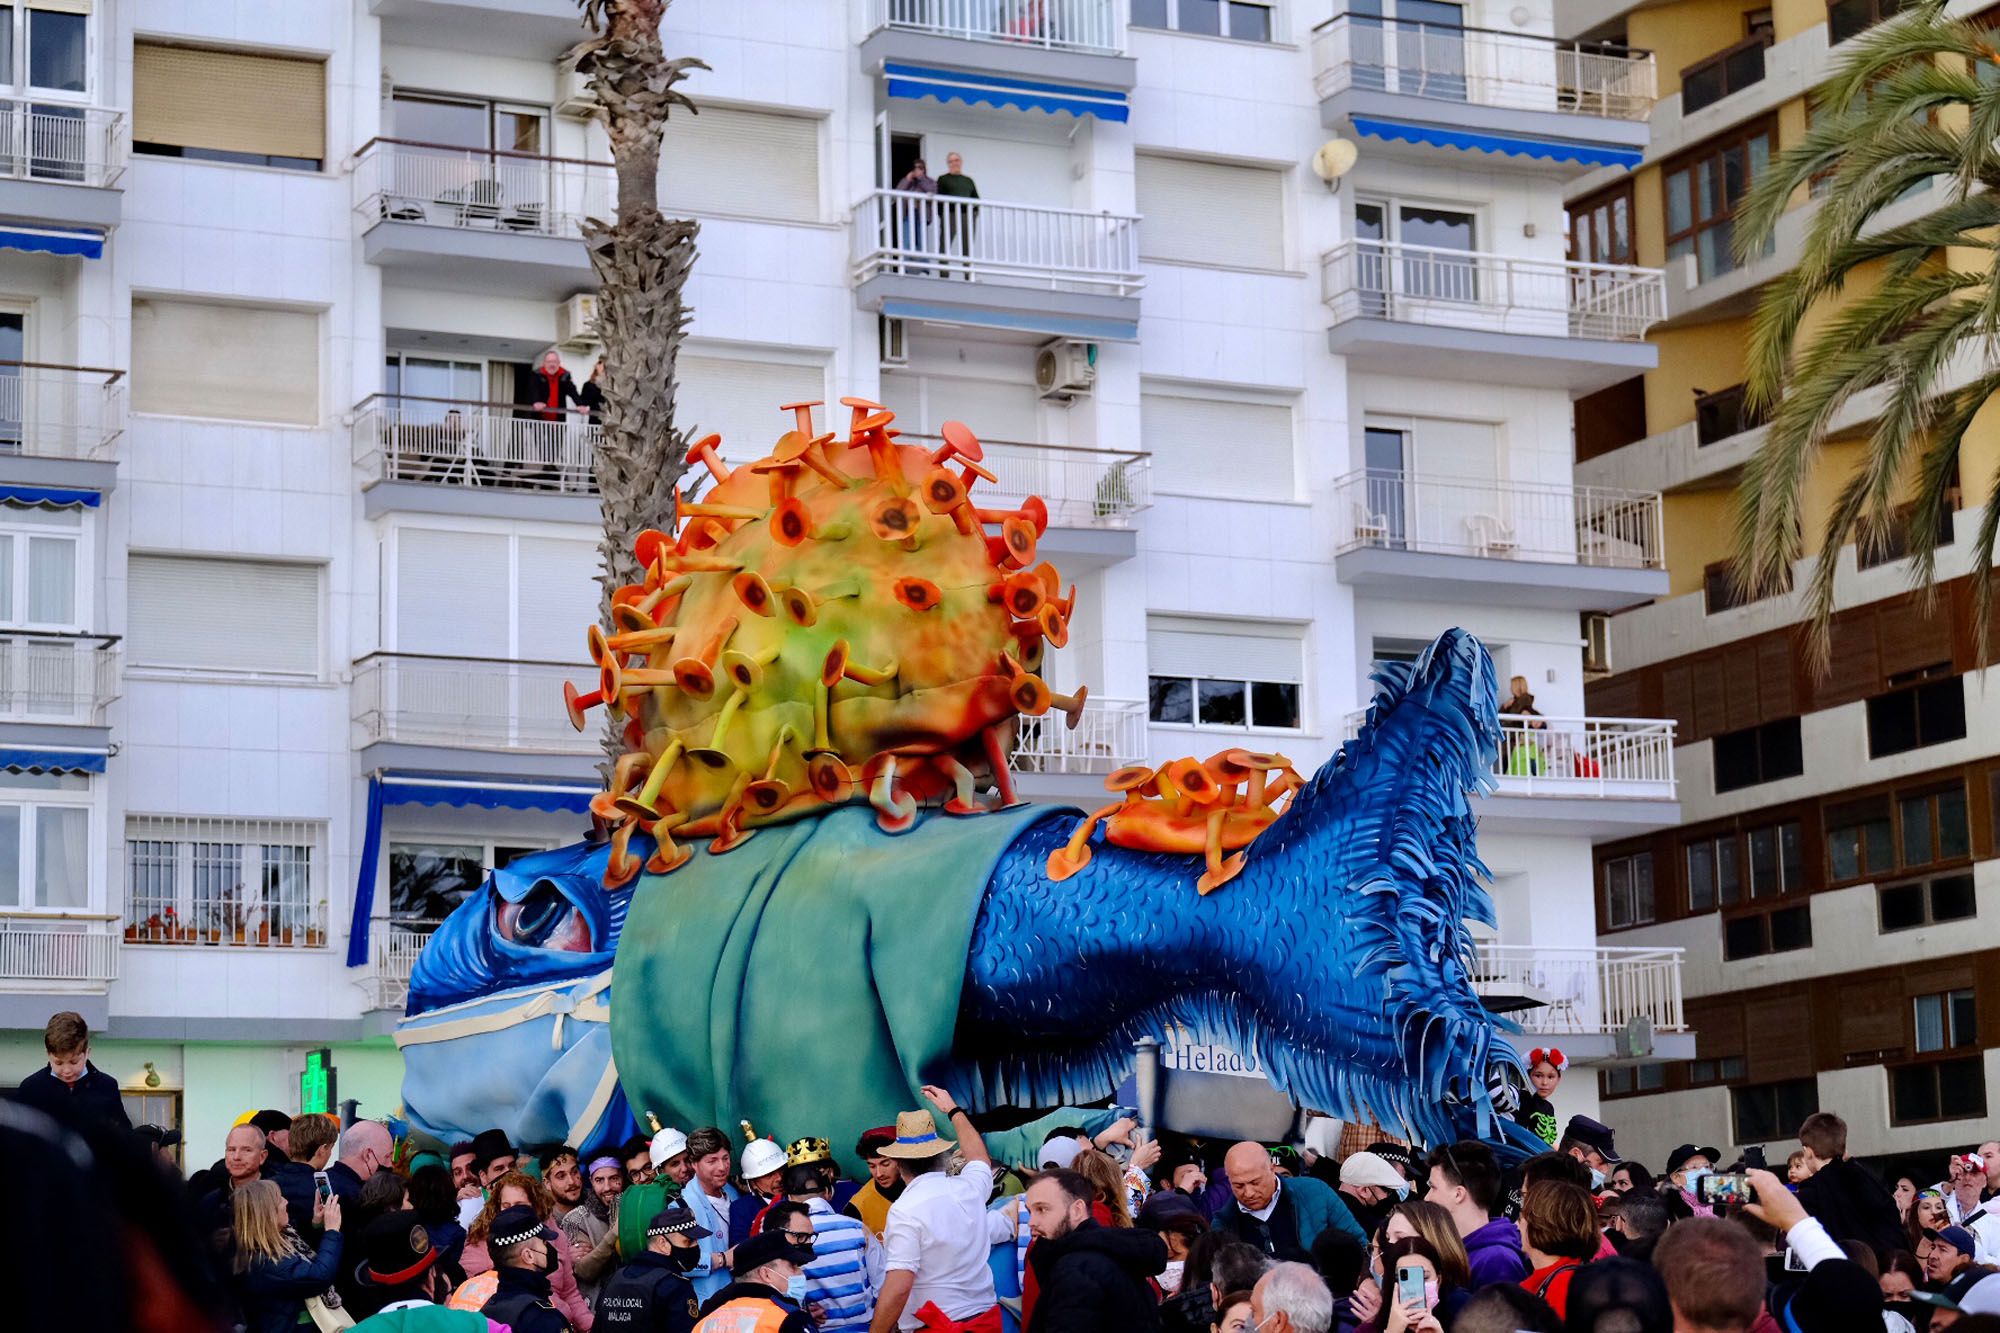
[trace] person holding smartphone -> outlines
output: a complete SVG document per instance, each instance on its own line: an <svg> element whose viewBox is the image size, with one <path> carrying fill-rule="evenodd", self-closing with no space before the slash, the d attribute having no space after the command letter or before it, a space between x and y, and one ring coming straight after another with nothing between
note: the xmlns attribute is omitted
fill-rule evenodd
<svg viewBox="0 0 2000 1333"><path fill-rule="evenodd" d="M1382 1243L1380 1250L1380 1285L1364 1282L1356 1290L1353 1308L1363 1318L1356 1333L1402 1333L1403 1329L1438 1330L1449 1325L1470 1294L1444 1276L1447 1266L1434 1247L1421 1236L1412 1235Z"/></svg>

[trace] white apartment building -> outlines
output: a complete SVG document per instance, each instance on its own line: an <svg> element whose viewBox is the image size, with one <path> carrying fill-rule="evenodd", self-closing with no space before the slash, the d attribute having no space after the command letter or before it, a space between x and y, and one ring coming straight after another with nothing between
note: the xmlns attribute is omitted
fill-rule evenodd
<svg viewBox="0 0 2000 1333"><path fill-rule="evenodd" d="M1571 401L1654 365L1642 333L1663 302L1658 272L1567 260L1564 184L1594 167L1637 161L1654 84L1650 56L1554 42L1549 5L1360 0L1355 13L1276 0L678 0L667 16L669 50L706 60L667 136L661 202L702 222L678 412L752 459L786 426L779 402L874 395L915 435L961 417L985 440L1003 492L1043 494L1053 518L1042 548L1081 589L1057 683L1092 687L1081 727L1024 726L1016 763L1032 799L1088 802L1113 766L1247 744L1318 766L1349 732L1372 665L1464 624L1532 689L1546 728L1511 738L1481 812L1500 923L1478 958L1488 1000L1585 1066L1688 1057L1676 950L1596 947L1591 843L1676 822L1671 725L1583 715L1588 616L1665 593L1658 493L1577 489L1571 478ZM329 1051L340 1098L391 1111L401 1070L389 1033L429 926L497 860L578 836L596 745L565 722L558 684L585 676L581 629L595 611L591 426L516 414L518 372L555 341L580 381L592 362L582 217L610 208L611 170L585 91L557 63L578 32L572 0L29 0L16 6L0 185L0 763L0 913L0 1085L31 1070L47 1013L77 1007L101 1030L95 1058L132 1090L134 1118L185 1124L198 1161L248 1106L296 1107L308 1051ZM939 175L952 152L979 186L976 211L892 189L919 156ZM1564 1113L1596 1110L1594 1080L1573 1077L1558 1098Z"/></svg>

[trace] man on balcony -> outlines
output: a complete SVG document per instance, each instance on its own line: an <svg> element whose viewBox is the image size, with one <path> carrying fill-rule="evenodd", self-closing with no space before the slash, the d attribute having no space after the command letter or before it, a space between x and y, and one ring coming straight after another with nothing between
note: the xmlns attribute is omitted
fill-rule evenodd
<svg viewBox="0 0 2000 1333"><path fill-rule="evenodd" d="M964 173L962 156L953 151L947 155L947 172L936 180L936 191L940 198L940 247L946 255L956 253L966 258L965 277L971 281L973 274L969 261L977 215L976 205L971 202L980 198L976 183ZM950 266L946 265L945 275L950 277ZM956 200L964 202L948 203L943 200Z"/></svg>

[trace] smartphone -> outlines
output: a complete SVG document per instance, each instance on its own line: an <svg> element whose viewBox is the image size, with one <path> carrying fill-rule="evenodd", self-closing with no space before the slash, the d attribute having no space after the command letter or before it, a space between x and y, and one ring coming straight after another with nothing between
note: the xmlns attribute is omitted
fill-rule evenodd
<svg viewBox="0 0 2000 1333"><path fill-rule="evenodd" d="M1743 1149L1743 1163L1746 1169L1764 1170L1768 1168L1764 1150L1761 1145L1751 1145Z"/></svg>
<svg viewBox="0 0 2000 1333"><path fill-rule="evenodd" d="M329 1180L324 1173L315 1173L315 1189L319 1199L322 1204L327 1200L332 1197L332 1193Z"/></svg>
<svg viewBox="0 0 2000 1333"><path fill-rule="evenodd" d="M1422 1266L1408 1260L1399 1262L1396 1272L1396 1293L1398 1304L1413 1305L1425 1309L1429 1309L1426 1288L1427 1279Z"/></svg>
<svg viewBox="0 0 2000 1333"><path fill-rule="evenodd" d="M1789 1273L1799 1273L1811 1271L1797 1250L1788 1247L1784 1254L1784 1270Z"/></svg>
<svg viewBox="0 0 2000 1333"><path fill-rule="evenodd" d="M1700 1202L1712 1206L1725 1206L1756 1202L1755 1190L1744 1173L1712 1173L1701 1177L1697 1192Z"/></svg>

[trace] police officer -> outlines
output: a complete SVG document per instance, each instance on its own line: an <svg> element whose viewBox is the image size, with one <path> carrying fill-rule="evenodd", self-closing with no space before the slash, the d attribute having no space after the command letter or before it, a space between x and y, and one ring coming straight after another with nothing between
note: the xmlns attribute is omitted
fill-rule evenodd
<svg viewBox="0 0 2000 1333"><path fill-rule="evenodd" d="M606 1284L596 1304L596 1329L607 1330L637 1330L646 1333L689 1333L698 1318L699 1302L686 1274L701 1265L702 1257L698 1242L709 1234L685 1204L677 1201L653 1216L646 1228L647 1247Z"/></svg>
<svg viewBox="0 0 2000 1333"><path fill-rule="evenodd" d="M695 1327L695 1333L814 1333L815 1325L803 1308L807 1285L802 1268L814 1257L811 1243L802 1245L783 1232L766 1231L748 1239L731 1250L732 1283L710 1298L703 1318Z"/></svg>

